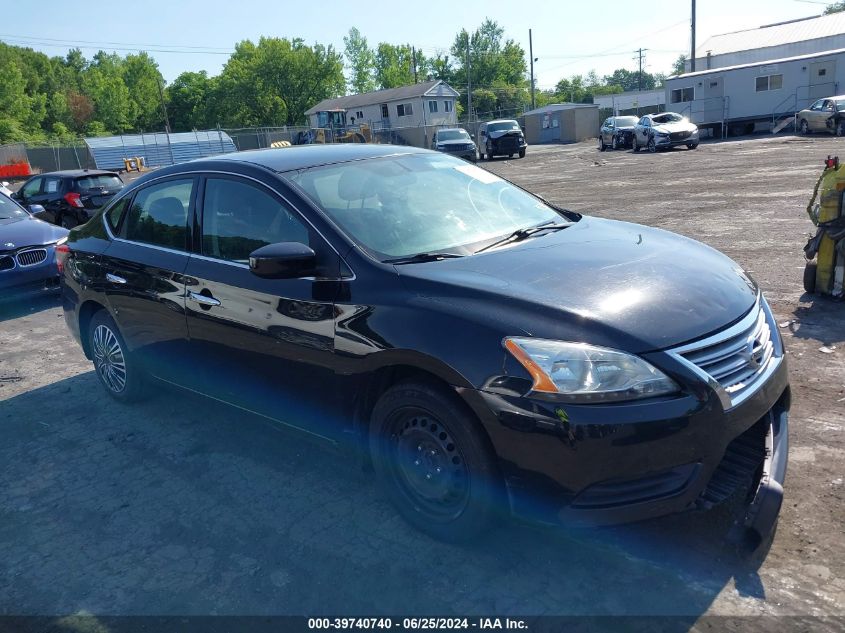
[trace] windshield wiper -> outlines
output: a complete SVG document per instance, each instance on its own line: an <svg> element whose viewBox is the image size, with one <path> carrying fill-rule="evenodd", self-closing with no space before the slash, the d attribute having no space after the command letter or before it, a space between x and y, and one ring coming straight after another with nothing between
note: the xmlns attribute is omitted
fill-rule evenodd
<svg viewBox="0 0 845 633"><path fill-rule="evenodd" d="M424 252L404 257L383 260L383 263L403 264L412 263L419 263L454 258L459 258L465 256L457 253L441 252Z"/></svg>
<svg viewBox="0 0 845 633"><path fill-rule="evenodd" d="M509 235L486 246L474 252L474 254L480 253L504 244L522 241L535 234L543 231L550 230L554 231L568 228L572 224L555 224L547 223L542 225L525 228L517 229Z"/></svg>

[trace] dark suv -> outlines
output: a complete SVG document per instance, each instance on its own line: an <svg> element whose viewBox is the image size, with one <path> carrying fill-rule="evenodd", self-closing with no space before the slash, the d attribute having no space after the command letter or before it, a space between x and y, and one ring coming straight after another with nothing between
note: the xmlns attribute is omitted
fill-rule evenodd
<svg viewBox="0 0 845 633"><path fill-rule="evenodd" d="M710 506L748 490L746 526L767 534L780 508L786 463L789 386L783 345L774 318L757 285L736 263L709 247L666 231L564 211L483 169L443 153L394 145L324 145L237 153L163 168L139 179L89 223L72 231L62 246L64 316L108 393L122 401L137 399L163 381L273 419L366 457L401 514L418 528L443 539L467 538L509 512L587 524L623 522Z"/></svg>
<svg viewBox="0 0 845 633"><path fill-rule="evenodd" d="M73 170L52 172L35 176L26 181L13 197L26 206L41 205L44 209L33 214L38 218L51 223L70 228L86 222L117 193L123 189L124 183L117 173L108 171L90 170Z"/></svg>
<svg viewBox="0 0 845 633"><path fill-rule="evenodd" d="M492 160L494 156L501 155L512 157L517 153L520 158L524 158L527 148L527 144L522 130L517 121L513 120L495 120L479 124L478 135L477 134L479 157L483 159Z"/></svg>

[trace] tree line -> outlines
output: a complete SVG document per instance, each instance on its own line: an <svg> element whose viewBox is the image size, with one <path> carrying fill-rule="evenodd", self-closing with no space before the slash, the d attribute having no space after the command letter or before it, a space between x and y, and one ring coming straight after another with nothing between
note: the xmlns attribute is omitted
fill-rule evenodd
<svg viewBox="0 0 845 633"><path fill-rule="evenodd" d="M101 51L88 60L78 48L62 56L50 56L28 48L0 44L0 142L25 141L67 141L77 137L164 130L165 108L173 132L197 129L306 125L305 111L323 99L438 79L444 80L460 93L458 113L466 113L468 76L471 81L473 115L482 118L518 115L531 104L526 52L497 22L486 18L475 31L460 30L449 49L427 53L412 43L398 44L380 42L372 46L358 28L351 28L344 40L344 51L317 43L310 45L297 38L262 37L256 42L246 40L238 43L219 74L211 77L206 71L181 73L171 84L166 84L153 57L144 52L121 55ZM620 70L600 78L595 72L561 79L552 90L535 90L536 106L562 101L591 102L595 95L660 86L664 76Z"/></svg>

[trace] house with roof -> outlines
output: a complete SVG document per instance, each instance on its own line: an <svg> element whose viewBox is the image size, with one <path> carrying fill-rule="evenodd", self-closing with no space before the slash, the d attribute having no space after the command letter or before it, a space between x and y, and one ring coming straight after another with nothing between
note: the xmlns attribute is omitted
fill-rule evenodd
<svg viewBox="0 0 845 633"><path fill-rule="evenodd" d="M375 130L457 125L456 105L459 93L441 80L434 80L401 87L387 89L323 100L305 112L311 127L326 127L326 122L321 120L321 113L337 110L345 110L348 124L367 123Z"/></svg>
<svg viewBox="0 0 845 633"><path fill-rule="evenodd" d="M666 109L680 113L717 136L748 133L759 127L776 132L794 125L794 114L821 99L845 92L845 12L764 26L759 28L713 36L696 49L696 71L668 78L665 83Z"/></svg>

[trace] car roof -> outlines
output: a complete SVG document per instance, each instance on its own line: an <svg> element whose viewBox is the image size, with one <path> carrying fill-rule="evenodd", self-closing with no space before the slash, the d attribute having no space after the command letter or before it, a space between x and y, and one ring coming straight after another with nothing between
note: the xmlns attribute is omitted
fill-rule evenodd
<svg viewBox="0 0 845 633"><path fill-rule="evenodd" d="M65 170L41 173L36 175L40 176L78 177L96 175L118 175L117 172L105 170L89 169L80 169L76 170Z"/></svg>
<svg viewBox="0 0 845 633"><path fill-rule="evenodd" d="M237 152L199 159L204 162L235 162L248 163L266 168L276 172L283 172L304 169L317 166L344 162L390 156L424 153L431 153L427 150L413 147L381 144L365 144L352 143L348 144L319 144Z"/></svg>
<svg viewBox="0 0 845 633"><path fill-rule="evenodd" d="M452 128L442 128L438 130L436 131L438 132L451 131L467 131L463 128L458 127L454 127Z"/></svg>
<svg viewBox="0 0 845 633"><path fill-rule="evenodd" d="M518 122L514 119L495 119L497 120L493 120L486 122L487 125L495 123L508 122L516 123Z"/></svg>

